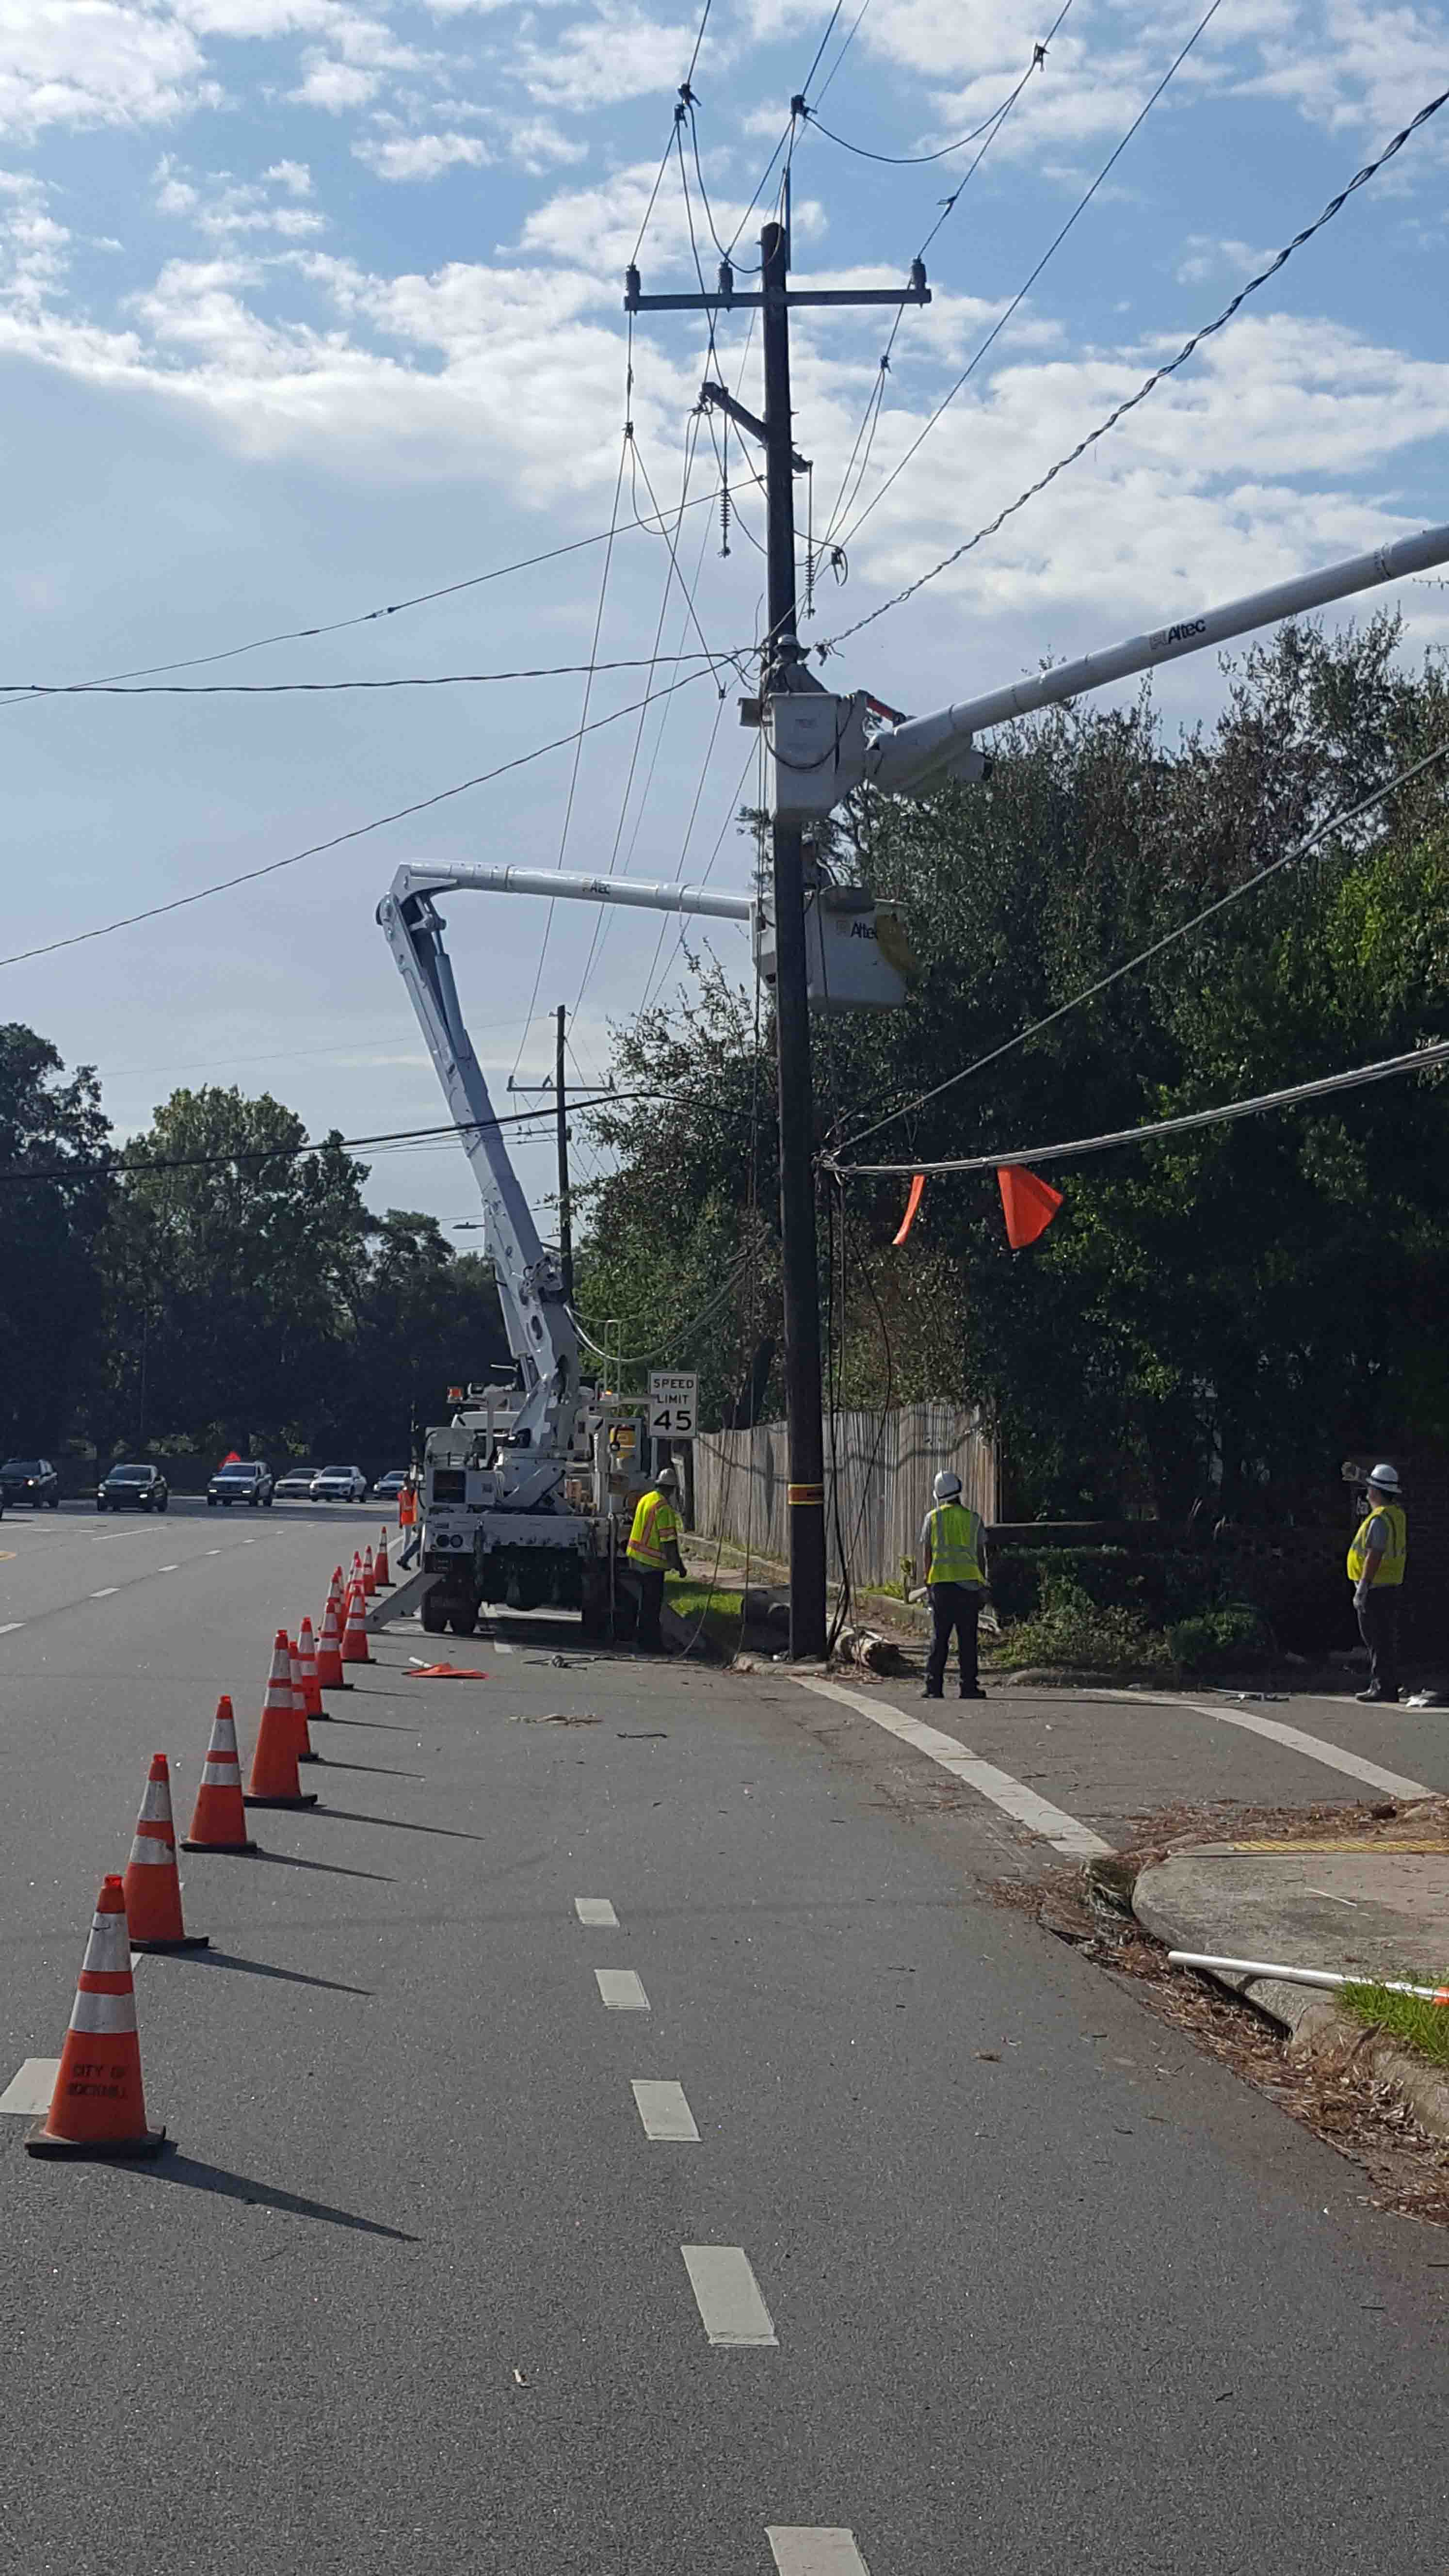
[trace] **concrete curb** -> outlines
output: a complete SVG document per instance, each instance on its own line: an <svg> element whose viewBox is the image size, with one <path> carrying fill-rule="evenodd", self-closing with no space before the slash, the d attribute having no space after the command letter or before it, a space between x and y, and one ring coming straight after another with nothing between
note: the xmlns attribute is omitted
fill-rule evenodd
<svg viewBox="0 0 1449 2576"><path fill-rule="evenodd" d="M1391 2087L1430 2137L1449 2141L1449 2078L1390 2038L1346 2013L1320 1991L1265 1979L1255 1980L1217 1972L1182 1972L1211 1974L1214 1983L1260 2010L1286 2033L1291 2055L1308 2057L1327 2072L1344 2069L1351 2061ZM1139 1897L1140 1879L1132 1892L1132 1911L1142 1928L1167 1948L1195 1947L1198 1935L1170 1917L1148 1892Z"/></svg>

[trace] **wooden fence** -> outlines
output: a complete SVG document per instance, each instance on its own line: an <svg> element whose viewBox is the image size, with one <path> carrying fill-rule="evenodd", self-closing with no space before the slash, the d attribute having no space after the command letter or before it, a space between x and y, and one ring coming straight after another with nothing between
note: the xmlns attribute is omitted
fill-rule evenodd
<svg viewBox="0 0 1449 2576"><path fill-rule="evenodd" d="M878 1413L850 1412L837 1415L833 1448L827 1423L826 1460L826 1518L828 1561L832 1581L840 1574L837 1523L843 1532L852 1578L857 1585L899 1580L901 1556L914 1554L935 1473L945 1467L961 1475L964 1499L990 1524L998 1515L997 1462L992 1438L973 1412L947 1404L925 1403ZM695 1439L694 1522L699 1535L724 1539L762 1558L788 1558L786 1426L776 1421L745 1431L720 1431Z"/></svg>

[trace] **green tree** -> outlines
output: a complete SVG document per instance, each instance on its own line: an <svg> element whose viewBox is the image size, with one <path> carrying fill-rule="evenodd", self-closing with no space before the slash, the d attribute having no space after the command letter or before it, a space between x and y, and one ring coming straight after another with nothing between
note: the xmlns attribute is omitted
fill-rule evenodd
<svg viewBox="0 0 1449 2576"><path fill-rule="evenodd" d="M60 1447L73 1399L93 1359L101 1321L97 1249L111 1203L107 1145L109 1130L93 1069L82 1066L66 1081L62 1059L50 1043L20 1023L0 1024L0 1195L5 1259L0 1264L0 1447L49 1453Z"/></svg>

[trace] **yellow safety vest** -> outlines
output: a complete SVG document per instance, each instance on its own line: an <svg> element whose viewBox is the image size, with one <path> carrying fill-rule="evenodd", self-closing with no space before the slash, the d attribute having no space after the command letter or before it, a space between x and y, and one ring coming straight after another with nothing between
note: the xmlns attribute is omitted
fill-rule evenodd
<svg viewBox="0 0 1449 2576"><path fill-rule="evenodd" d="M1401 1506L1385 1502L1376 1505L1361 1523L1347 1554L1347 1572L1349 1580L1356 1585L1363 1578L1368 1548L1368 1533L1371 1520L1377 1516L1387 1521L1390 1532L1390 1546L1383 1556L1373 1576L1373 1588L1402 1585L1406 1556L1406 1514Z"/></svg>
<svg viewBox="0 0 1449 2576"><path fill-rule="evenodd" d="M648 1570L663 1570L667 1563L667 1548L676 1544L681 1524L676 1510L657 1489L652 1489L641 1498L637 1507L627 1548L628 1560Z"/></svg>
<svg viewBox="0 0 1449 2576"><path fill-rule="evenodd" d="M970 1508L958 1503L937 1505L929 1516L931 1558L927 1583L985 1584L979 1559L980 1519Z"/></svg>

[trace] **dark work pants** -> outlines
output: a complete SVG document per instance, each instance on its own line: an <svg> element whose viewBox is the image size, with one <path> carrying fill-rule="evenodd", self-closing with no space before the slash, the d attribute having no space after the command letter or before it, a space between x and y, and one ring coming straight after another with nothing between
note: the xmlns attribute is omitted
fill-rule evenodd
<svg viewBox="0 0 1449 2576"><path fill-rule="evenodd" d="M636 1645L646 1651L656 1651L662 1646L661 1615L665 1578L664 1569L650 1569L628 1562L627 1579L637 1601Z"/></svg>
<svg viewBox="0 0 1449 2576"><path fill-rule="evenodd" d="M927 1689L935 1696L941 1695L953 1630L957 1640L962 1690L971 1690L977 1683L977 1635L982 1593L977 1588L945 1581L928 1586L933 1623L933 1636L927 1664Z"/></svg>
<svg viewBox="0 0 1449 2576"><path fill-rule="evenodd" d="M1370 1589L1366 1601L1357 1614L1361 1637L1370 1652L1369 1685L1380 1689L1391 1700L1398 1696L1397 1630L1398 1626L1399 1590L1398 1586L1377 1586Z"/></svg>

